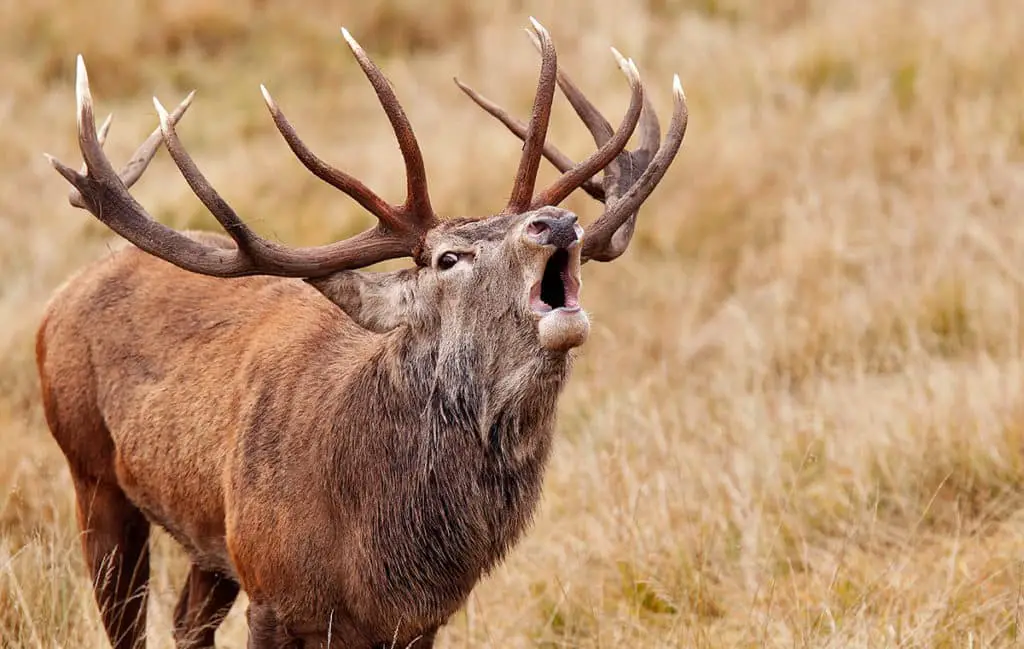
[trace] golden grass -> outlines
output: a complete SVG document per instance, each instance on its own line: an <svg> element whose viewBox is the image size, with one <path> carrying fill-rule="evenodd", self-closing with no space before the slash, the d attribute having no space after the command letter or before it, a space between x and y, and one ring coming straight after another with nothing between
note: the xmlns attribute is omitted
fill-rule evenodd
<svg viewBox="0 0 1024 649"><path fill-rule="evenodd" d="M595 323L562 406L557 445L536 527L443 632L441 647L821 647L998 647L1019 643L1024 583L1024 292L1024 14L1015 0L834 0L648 0L644 2L309 2L296 9L257 0L0 4L0 274L0 646L12 648L104 645L79 553L68 473L41 419L32 354L33 331L49 293L77 267L103 254L113 237L89 216L66 205L66 184L46 164L41 151L74 161L73 54L86 56L100 113L116 112L109 151L119 161L157 124L148 96L172 103L194 86L200 93L179 131L203 170L258 230L294 244L320 243L365 227L370 218L300 168L275 132L257 91L264 81L309 143L396 201L404 189L398 153L383 115L335 29L346 24L385 69L404 101L426 153L435 204L452 214L482 214L499 208L510 186L519 144L460 95L449 79L454 74L525 115L539 62L522 30L533 13L553 32L562 63L615 122L626 104L626 86L606 49L613 44L636 60L655 102L667 119L671 73L680 72L691 105L691 126L679 158L645 208L632 250L615 264L587 266L584 297ZM135 193L163 222L180 227L212 224L163 153ZM157 536L150 646L170 647L169 616L185 562L166 537ZM593 147L561 98L550 137L577 158ZM241 601L218 636L223 646L244 646ZM566 203L588 220L600 209L581 194Z"/></svg>

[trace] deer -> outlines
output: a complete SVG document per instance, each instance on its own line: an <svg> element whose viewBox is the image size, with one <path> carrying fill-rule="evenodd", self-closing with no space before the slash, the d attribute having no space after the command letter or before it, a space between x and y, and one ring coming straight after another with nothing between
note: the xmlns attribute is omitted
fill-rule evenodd
<svg viewBox="0 0 1024 649"><path fill-rule="evenodd" d="M249 599L245 613L250 649L285 647L432 647L439 631L526 532L535 515L554 436L557 406L577 349L587 340L590 324L580 300L582 264L622 256L631 238L638 211L662 179L681 146L689 116L678 76L673 79L673 113L664 141L634 62L612 49L630 87L630 105L615 131L559 68L550 33L530 18L542 62L528 124L522 123L457 79L459 87L524 141L506 207L492 216L439 218L433 209L419 143L388 79L346 29L341 33L389 119L406 169L406 199L393 206L356 178L313 154L263 85L264 102L285 143L305 168L376 216L376 225L350 238L319 246L292 247L258 236L206 180L176 132L195 91L170 112L154 97L159 125L118 172L103 152L111 118L97 130L85 59L76 60L77 141L84 163L78 171L46 155L71 188L68 199L122 237L127 245L82 268L51 296L37 332L36 353L44 418L71 474L82 548L105 633L115 649L145 647L151 531L157 525L183 548L191 564L172 616L177 647L213 647L216 630L242 591ZM188 186L226 233L174 229L157 222L129 192L160 148L166 148ZM545 141L557 83L594 136L598 148L577 164ZM580 186L606 207L587 230L560 203ZM549 187L535 191L542 156L563 172ZM410 258L409 267L373 272L369 265ZM634 152L625 148L639 124L640 145Z"/></svg>

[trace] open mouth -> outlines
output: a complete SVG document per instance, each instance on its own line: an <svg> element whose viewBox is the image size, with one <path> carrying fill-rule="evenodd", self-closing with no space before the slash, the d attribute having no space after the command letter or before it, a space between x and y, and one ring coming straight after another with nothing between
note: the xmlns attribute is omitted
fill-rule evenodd
<svg viewBox="0 0 1024 649"><path fill-rule="evenodd" d="M551 256L546 263L541 280L532 287L530 297L531 306L537 313L547 313L555 310L572 311L579 310L578 296L579 292L579 284L570 271L570 252L565 249L557 249Z"/></svg>

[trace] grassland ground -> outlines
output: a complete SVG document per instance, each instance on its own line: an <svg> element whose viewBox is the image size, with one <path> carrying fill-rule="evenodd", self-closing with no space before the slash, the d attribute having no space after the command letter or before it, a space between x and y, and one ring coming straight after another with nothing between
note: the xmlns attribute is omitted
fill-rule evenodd
<svg viewBox="0 0 1024 649"><path fill-rule="evenodd" d="M344 24L383 67L402 99L424 149L434 204L447 215L486 214L505 204L519 152L519 142L457 92L453 74L525 116L534 90L539 59L522 30L533 14L553 33L563 66L615 123L629 94L607 48L612 44L636 61L656 108L668 115L672 73L680 73L691 109L690 128L679 158L645 207L631 250L618 262L585 267L583 297L594 325L561 406L557 443L536 525L506 563L482 584L440 638L441 647L1002 647L1020 643L1024 562L1024 14L1016 0L767 0L561 1L306 3L297 8L257 0L0 3L0 530L0 644L5 648L102 646L103 637L80 556L68 472L42 421L33 357L33 334L48 296L78 267L105 254L117 237L66 201L66 186L40 154L76 161L73 83L75 53L87 58L98 112L116 114L108 146L112 160L123 160L157 123L150 95L171 106L192 87L199 92L178 133L217 188L262 234L293 244L323 243L365 228L373 219L301 168L277 134L258 93L264 82L314 150L396 201L404 189L399 155L386 120L336 30ZM134 191L155 217L175 227L216 227L163 153ZM156 535L150 646L171 647L170 614L186 562L166 536ZM564 99L558 98L549 138L578 160L594 147ZM218 634L222 646L244 646L243 599ZM565 202L588 223L601 209L581 193Z"/></svg>

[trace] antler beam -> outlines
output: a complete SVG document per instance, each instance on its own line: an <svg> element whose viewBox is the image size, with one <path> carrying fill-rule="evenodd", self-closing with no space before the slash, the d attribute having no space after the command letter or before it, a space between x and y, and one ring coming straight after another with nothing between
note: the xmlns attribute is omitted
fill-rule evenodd
<svg viewBox="0 0 1024 649"><path fill-rule="evenodd" d="M407 166L408 195L404 205L392 207L355 179L317 159L300 140L264 88L263 93L276 124L297 156L313 173L353 197L380 220L379 225L349 239L318 247L292 248L263 239L250 229L209 183L177 137L175 125L192 101L192 93L170 115L154 97L154 103L160 118L160 127L139 149L121 174L117 174L101 149L110 123L109 119L97 134L87 72L82 57L78 56L76 89L79 144L85 163L81 173L48 156L49 161L75 187L69 199L74 206L83 207L123 237L144 250L182 268L209 276L226 277L261 274L295 277L319 277L341 270L363 267L391 258L415 256L426 231L438 222L429 201L424 163L413 131L385 77L345 29L343 35L376 92L392 124ZM238 248L224 249L201 243L155 221L128 191L150 162L161 139L192 190L235 242Z"/></svg>

